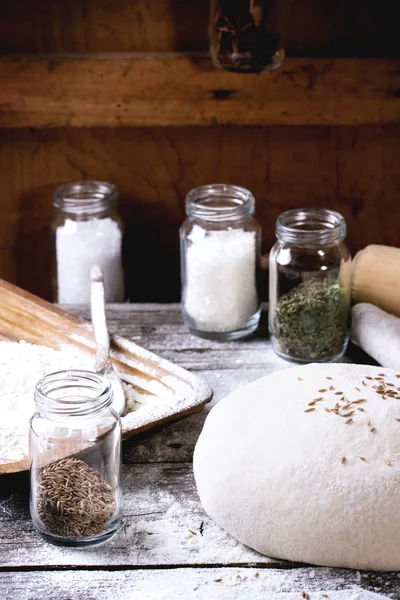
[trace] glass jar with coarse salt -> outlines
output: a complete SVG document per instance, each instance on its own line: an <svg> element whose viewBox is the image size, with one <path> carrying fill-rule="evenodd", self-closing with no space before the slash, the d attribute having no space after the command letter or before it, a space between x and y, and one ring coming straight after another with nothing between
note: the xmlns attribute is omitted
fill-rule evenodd
<svg viewBox="0 0 400 600"><path fill-rule="evenodd" d="M47 540L58 545L84 547L104 542L116 533L121 519L122 503L121 480L121 422L119 416L112 408L113 394L111 385L106 377L90 372L78 370L68 370L47 375L37 383L34 395L36 410L30 421L30 511L35 529Z"/></svg>
<svg viewBox="0 0 400 600"><path fill-rule="evenodd" d="M276 224L277 241L271 251L269 259L269 325L273 347L277 354L284 358L298 362L325 362L340 358L345 352L349 338L350 306L351 255L344 241L346 234L346 224L342 215L332 210L317 208L306 208L290 210L280 215Z"/></svg>
<svg viewBox="0 0 400 600"><path fill-rule="evenodd" d="M250 335L258 326L261 309L258 293L257 278L260 259L260 226L254 218L255 200L250 191L239 186L220 184L213 184L199 187L189 192L186 199L186 211L187 217L180 229L182 300L182 310L185 323L191 332L201 337L223 341L241 338Z"/></svg>
<svg viewBox="0 0 400 600"><path fill-rule="evenodd" d="M99 265L104 273L105 295L106 302L122 302L124 298L124 281L122 257L123 223L116 210L119 198L117 188L112 183L97 181L68 182L55 190L53 204L56 210L56 214L52 222L52 234L54 254L54 275L53 279L54 301L63 304L90 304L90 270L93 265Z"/></svg>

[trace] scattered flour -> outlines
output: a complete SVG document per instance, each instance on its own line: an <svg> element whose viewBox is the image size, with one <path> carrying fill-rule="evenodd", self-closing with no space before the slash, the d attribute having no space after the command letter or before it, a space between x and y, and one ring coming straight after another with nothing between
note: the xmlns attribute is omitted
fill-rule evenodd
<svg viewBox="0 0 400 600"><path fill-rule="evenodd" d="M93 361L86 355L67 346L61 351L20 341L21 342L0 342L0 383L2 391L0 402L0 464L22 461L28 454L28 442L29 420L35 410L34 391L36 384L43 376L56 371L71 369L93 369ZM165 376L160 380L151 377L147 379L126 374L124 378L130 380L122 382L126 399L126 409L122 420L123 432L142 427L165 418L191 405L196 399L196 390L193 390L190 383L182 381L170 376Z"/></svg>
<svg viewBox="0 0 400 600"><path fill-rule="evenodd" d="M28 436L29 420L35 410L34 397L35 384L44 376L50 373L71 368L92 368L87 358L68 349L61 352L47 347L33 345L22 341L20 342L0 342L0 384L1 388L0 411L0 463L11 462L22 460L28 453Z"/></svg>
<svg viewBox="0 0 400 600"><path fill-rule="evenodd" d="M351 582L352 576L348 575L349 583L340 583L334 573L324 572L325 581L319 581L319 587L307 585L307 569L284 570L241 568L233 567L224 569L216 568L207 568L135 569L128 571L75 571L72 582L70 571L56 571L51 579L58 598L66 598L75 597L74 593L87 600L115 600L117 589L120 596L127 600L169 600L176 598L184 600L241 600L245 599L258 600L301 600L307 596L311 600L386 600L393 595L386 592L378 593L363 589ZM32 582L27 576L31 573L11 573L14 590L18 584L18 600L30 600L34 598ZM334 584L331 588L330 579Z"/></svg>

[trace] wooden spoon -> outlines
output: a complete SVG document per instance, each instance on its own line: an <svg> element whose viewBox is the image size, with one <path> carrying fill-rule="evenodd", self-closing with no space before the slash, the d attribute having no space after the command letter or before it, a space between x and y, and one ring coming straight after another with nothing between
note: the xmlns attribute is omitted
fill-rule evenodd
<svg viewBox="0 0 400 600"><path fill-rule="evenodd" d="M101 268L97 265L92 267L90 275L91 283L91 315L93 328L96 344L96 349L95 372L108 378L112 386L113 396L113 409L121 415L124 413L126 401L124 392L121 381L114 369L110 359L110 340L106 321L104 291L104 277Z"/></svg>

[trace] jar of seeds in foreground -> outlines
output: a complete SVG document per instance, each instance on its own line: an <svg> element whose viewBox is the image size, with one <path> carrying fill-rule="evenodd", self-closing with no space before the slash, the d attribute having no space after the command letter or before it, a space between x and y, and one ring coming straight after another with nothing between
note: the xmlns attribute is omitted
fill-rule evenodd
<svg viewBox="0 0 400 600"><path fill-rule="evenodd" d="M346 234L346 225L343 217L338 213L330 210L309 208L290 210L280 215L276 224L277 241L270 254L269 328L275 352L284 358L304 363L329 361L340 358L345 352L349 338L351 255L344 241Z"/></svg>
<svg viewBox="0 0 400 600"><path fill-rule="evenodd" d="M71 370L48 375L39 381L35 390L36 412L30 421L30 474L31 478L30 511L35 528L44 538L55 544L79 547L89 546L106 541L115 533L120 522L122 497L120 483L121 455L121 422L119 416L112 409L112 389L106 378L87 371Z"/></svg>

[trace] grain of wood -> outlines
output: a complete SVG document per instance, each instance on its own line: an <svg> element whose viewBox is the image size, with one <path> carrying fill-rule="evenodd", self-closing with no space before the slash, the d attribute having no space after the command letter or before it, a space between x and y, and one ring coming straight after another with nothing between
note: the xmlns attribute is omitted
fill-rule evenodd
<svg viewBox="0 0 400 600"><path fill-rule="evenodd" d="M391 314L400 317L400 309L398 300L400 288L400 248L389 247L387 246L372 245L359 252L353 259L351 284L352 292L352 301L354 304L364 302L372 304Z"/></svg>
<svg viewBox="0 0 400 600"><path fill-rule="evenodd" d="M1 0L0 49L2 53L21 52L72 52L206 50L208 46L207 28L209 16L208 2L201 0L122 0L113 3L108 0L34 0ZM315 0L304 0L297 2L290 0L269 0L269 20L277 31L282 33L285 48L289 56L398 56L397 24L400 17L398 2L385 2L384 11L380 0L352 3L347 0L337 0L328 4Z"/></svg>
<svg viewBox="0 0 400 600"><path fill-rule="evenodd" d="M141 600L162 600L176 598L187 600L266 600L299 600L303 591L307 590L311 600L321 600L321 594L326 593L329 600L396 600L400 598L398 573L387 575L340 570L303 568L290 571L271 569L242 568L234 566L230 568L211 568L135 570L110 572L98 570L66 572L4 572L0 574L0 593L4 600L36 600L40 597L50 600L69 600L73 598L83 598L87 600L114 600L118 598L130 600L137 598Z"/></svg>
<svg viewBox="0 0 400 600"><path fill-rule="evenodd" d="M158 304L110 305L107 311L107 317L111 330L117 331L147 348L152 349L163 356L170 356L177 364L193 370L210 385L214 392L213 401L200 413L160 431L157 435L124 442L124 462L151 462L156 461L187 462L192 460L194 446L207 414L211 407L224 396L245 384L282 368L290 368L291 364L276 356L271 347L265 326L261 328L256 338L235 343L220 343L192 336L184 326L179 306L175 304L163 305ZM345 360L368 363L368 359L356 346L351 346ZM89 314L87 310L75 307L70 309L75 313L87 318Z"/></svg>
<svg viewBox="0 0 400 600"><path fill-rule="evenodd" d="M66 180L103 179L116 183L121 195L120 210L126 225L126 250L124 258L128 293L133 301L177 301L180 297L178 230L185 217L184 202L186 193L197 185L218 181L243 185L254 193L256 200L256 215L262 227L264 252L268 252L275 240L275 222L280 213L290 207L314 206L335 208L344 215L348 228L347 241L353 253L371 243L398 244L398 225L393 217L398 207L397 173L400 150L400 127L326 128L322 127L254 128L177 128L37 130L0 130L0 272L4 278L46 298L51 299L51 254L48 229L53 212L51 202L55 187ZM265 280L261 291L265 300L268 295L268 285Z"/></svg>
<svg viewBox="0 0 400 600"><path fill-rule="evenodd" d="M400 59L350 59L288 58L282 67L267 76L252 74L243 75L218 70L213 67L208 56L203 57L180 54L114 54L101 55L50 55L4 56L0 58L0 127L92 127L248 125L335 125L400 124L400 101L396 90L400 85Z"/></svg>
<svg viewBox="0 0 400 600"><path fill-rule="evenodd" d="M283 563L261 555L237 542L214 523L205 513L198 499L191 464L149 464L124 465L122 473L124 500L122 528L109 543L92 549L88 552L78 553L73 549L55 547L43 541L35 532L29 518L27 478L19 478L19 487L11 491L9 487L0 491L0 567L5 568L32 564L43 567L55 567L59 565L101 566L132 565L136 567L154 565L192 565L235 564L248 565L254 563L262 565ZM203 535L187 536L188 529L198 532L203 522ZM8 513L4 514L3 506L7 507Z"/></svg>
<svg viewBox="0 0 400 600"><path fill-rule="evenodd" d="M87 52L110 51L158 51L207 49L207 25L209 13L208 3L200 0L154 0L150 3L146 0L119 0L112 2L105 0L70 0L66 3L58 0L36 0L34 5L28 0L21 0L20 11L16 10L14 0L2 0L3 13L0 22L0 47L3 52Z"/></svg>

